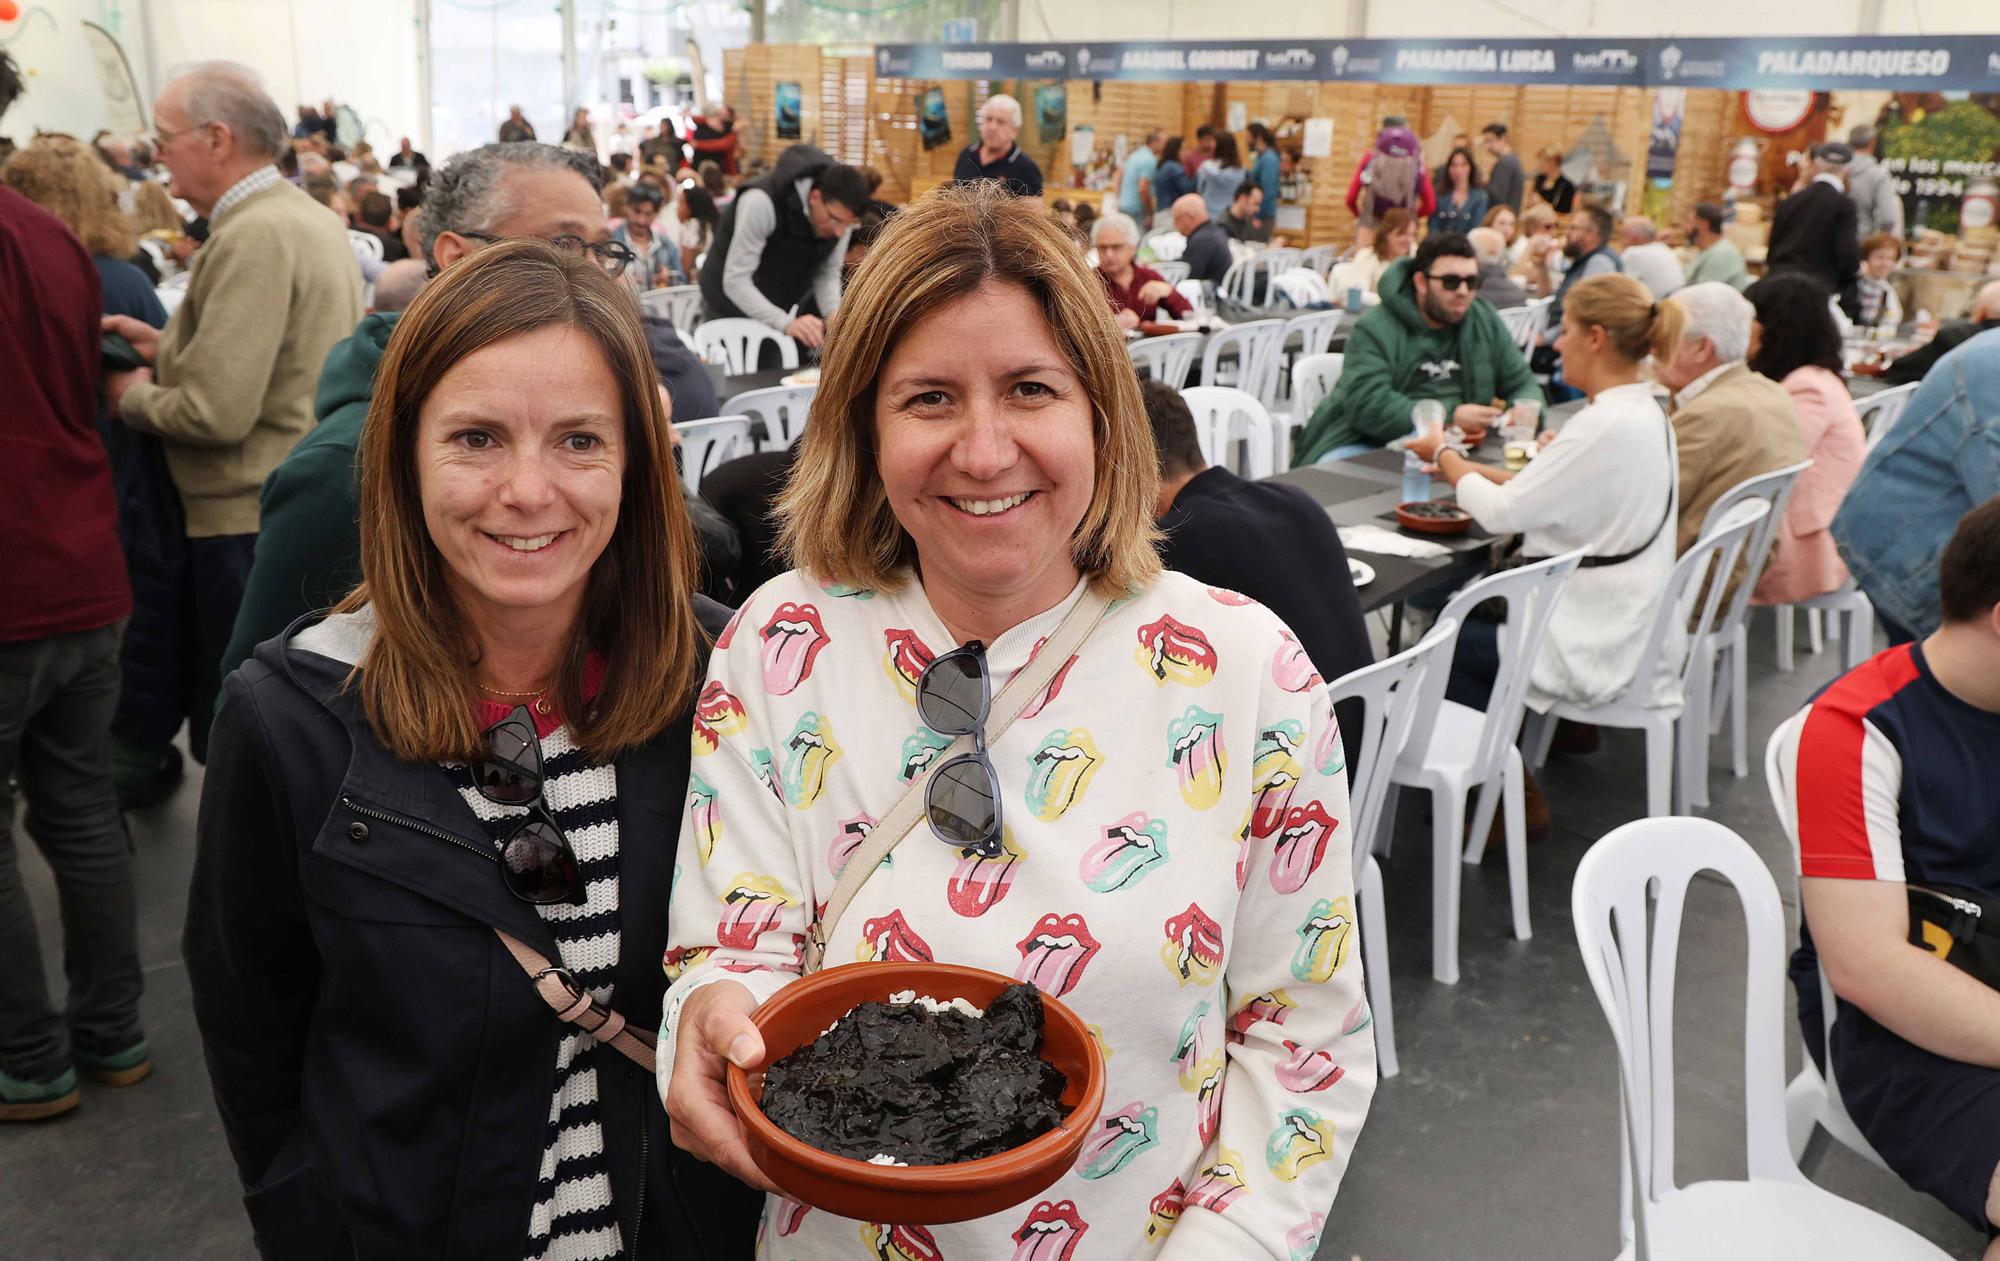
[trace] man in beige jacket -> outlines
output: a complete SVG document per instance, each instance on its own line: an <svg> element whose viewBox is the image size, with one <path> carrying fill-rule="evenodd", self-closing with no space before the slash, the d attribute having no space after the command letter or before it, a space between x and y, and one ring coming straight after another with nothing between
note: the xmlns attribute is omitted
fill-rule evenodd
<svg viewBox="0 0 2000 1261"><path fill-rule="evenodd" d="M1686 308L1689 322L1679 352L1671 363L1656 366L1659 380L1674 392L1671 418L1677 443L1680 484L1677 553L1684 553L1698 540L1706 513L1723 495L1745 480L1802 462L1807 454L1789 394L1781 385L1751 370L1744 361L1749 354L1754 308L1732 285L1712 281L1679 290L1671 299ZM1732 595L1749 564L1747 556L1740 559L1724 599Z"/></svg>
<svg viewBox="0 0 2000 1261"><path fill-rule="evenodd" d="M154 105L157 153L172 175L172 190L209 219L209 238L195 256L185 298L163 331L124 317L107 317L106 326L124 335L153 366L107 376L106 397L128 425L160 437L185 516L186 564L178 579L180 624L190 628L181 646L193 749L202 756L219 681L217 669L240 601L259 526L259 491L265 477L312 425L315 384L330 347L353 330L363 311L359 268L340 221L280 176L274 163L289 139L283 117L248 69L228 63L204 63L171 80Z"/></svg>

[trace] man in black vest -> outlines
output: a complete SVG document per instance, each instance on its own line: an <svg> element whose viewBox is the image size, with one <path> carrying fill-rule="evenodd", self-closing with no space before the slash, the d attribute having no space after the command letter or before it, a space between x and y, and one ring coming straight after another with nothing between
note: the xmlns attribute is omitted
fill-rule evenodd
<svg viewBox="0 0 2000 1261"><path fill-rule="evenodd" d="M1789 268L1813 274L1832 294L1843 294L1855 284L1860 262L1856 206L1845 194L1845 175L1853 154L1846 144L1831 141L1813 150L1814 176L1807 186L1780 201L1773 215L1767 254L1768 269L1773 272Z"/></svg>
<svg viewBox="0 0 2000 1261"><path fill-rule="evenodd" d="M824 339L824 319L830 318L840 301L840 277L847 236L869 203L862 174L808 145L794 145L781 154L770 174L741 185L733 202L724 211L700 278L706 318L748 317L779 331L808 347L818 347ZM809 301L815 310L800 313Z"/></svg>

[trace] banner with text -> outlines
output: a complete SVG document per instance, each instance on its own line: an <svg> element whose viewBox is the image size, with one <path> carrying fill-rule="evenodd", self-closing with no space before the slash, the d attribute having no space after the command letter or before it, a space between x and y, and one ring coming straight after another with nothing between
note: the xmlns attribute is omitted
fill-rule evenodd
<svg viewBox="0 0 2000 1261"><path fill-rule="evenodd" d="M2000 92L2000 34L1938 36L1786 37L1605 40L1557 39L1462 40L1172 41L1021 44L997 43L878 45L875 52L877 76L928 79L1077 79L1179 81L1309 80L1421 84L1517 84L1830 89L1867 88L1900 91Z"/></svg>

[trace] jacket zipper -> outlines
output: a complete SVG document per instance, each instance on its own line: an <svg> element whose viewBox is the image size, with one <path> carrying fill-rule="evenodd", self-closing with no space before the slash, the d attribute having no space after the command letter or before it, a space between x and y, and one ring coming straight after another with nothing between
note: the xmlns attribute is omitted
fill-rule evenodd
<svg viewBox="0 0 2000 1261"><path fill-rule="evenodd" d="M481 856L489 861L499 862L499 855L490 847L483 847L456 835L422 822L374 808L360 803L350 796L343 795L340 800L342 805L358 814L381 821L392 823L453 844Z"/></svg>
<svg viewBox="0 0 2000 1261"><path fill-rule="evenodd" d="M643 1114L640 1119L641 1154L638 1169L639 1174L635 1213L631 1235L627 1245L627 1252L636 1258L639 1251L639 1241L643 1220L647 1182L647 1172L649 1152L649 1127Z"/></svg>
<svg viewBox="0 0 2000 1261"><path fill-rule="evenodd" d="M1977 903L1954 897L1944 893L1917 885L1909 885L1911 890L1946 904L1958 911L1976 920L1982 916L1982 907Z"/></svg>

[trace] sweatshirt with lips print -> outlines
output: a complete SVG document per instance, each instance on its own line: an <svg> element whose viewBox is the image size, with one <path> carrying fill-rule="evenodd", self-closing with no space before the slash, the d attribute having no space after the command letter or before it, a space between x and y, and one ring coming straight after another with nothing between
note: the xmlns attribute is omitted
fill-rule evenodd
<svg viewBox="0 0 2000 1261"><path fill-rule="evenodd" d="M1311 1257L1375 1087L1375 1061L1354 919L1345 763L1326 688L1289 632L1261 605L1170 572L1135 597L1116 602L1074 659L989 750L1003 789L1004 846L993 859L943 843L921 822L863 887L830 939L827 966L860 960L934 960L978 966L1031 982L1075 1009L1104 1049L1108 1077L1105 1107L1073 1170L1031 1202L979 1221L922 1228L849 1221L774 1195L767 1204L759 1255L777 1261L1081 1261L1085 1258ZM662 1030L661 1087L670 1071L679 1002L705 982L734 979L764 1000L799 974L803 933L875 823L950 742L919 722L914 690L925 665L955 645L914 581L894 593L821 586L794 572L753 594L718 643L697 712L683 846L671 906L667 971L676 978ZM986 646L995 694L1030 659L1084 588Z"/></svg>

